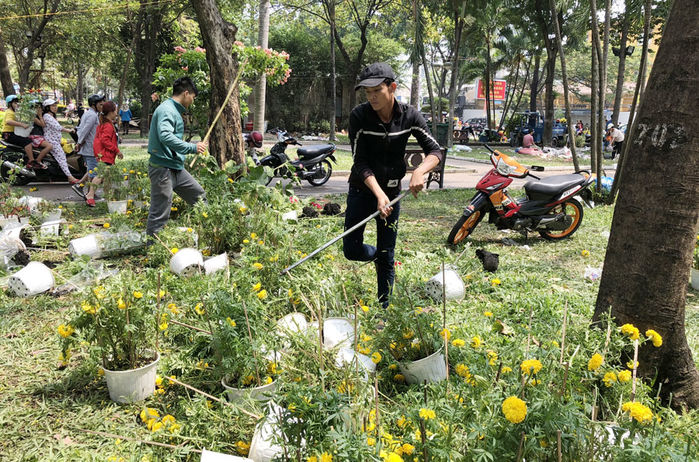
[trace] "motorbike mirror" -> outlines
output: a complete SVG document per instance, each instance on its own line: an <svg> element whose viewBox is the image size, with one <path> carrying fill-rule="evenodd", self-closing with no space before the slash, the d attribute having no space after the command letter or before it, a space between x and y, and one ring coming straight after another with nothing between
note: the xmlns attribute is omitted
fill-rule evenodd
<svg viewBox="0 0 699 462"><path fill-rule="evenodd" d="M543 171L545 170L543 166L537 166L532 165L529 169L535 171Z"/></svg>

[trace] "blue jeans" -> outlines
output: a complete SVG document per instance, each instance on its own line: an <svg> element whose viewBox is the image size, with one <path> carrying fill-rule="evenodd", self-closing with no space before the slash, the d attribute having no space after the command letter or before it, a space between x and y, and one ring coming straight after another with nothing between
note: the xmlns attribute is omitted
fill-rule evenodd
<svg viewBox="0 0 699 462"><path fill-rule="evenodd" d="M398 222L400 211L400 203L396 203L391 214L385 220L379 216L375 219L377 226L377 240L376 247L364 243L364 232L366 225L362 226L343 239L343 247L344 255L348 260L361 261L374 261L377 274L377 284L378 300L385 309L388 305L395 277L394 260L394 252L398 229ZM349 229L373 213L377 211L377 200L373 193L350 186L347 198L347 206L345 216L345 230ZM388 198L392 200L398 193Z"/></svg>

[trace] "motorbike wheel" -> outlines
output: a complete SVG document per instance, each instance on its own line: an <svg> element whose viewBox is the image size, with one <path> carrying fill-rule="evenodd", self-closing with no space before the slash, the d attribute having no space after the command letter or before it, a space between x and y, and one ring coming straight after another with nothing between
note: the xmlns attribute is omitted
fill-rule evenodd
<svg viewBox="0 0 699 462"><path fill-rule="evenodd" d="M447 239L447 243L451 245L456 245L460 243L470 235L483 218L485 214L482 208L468 212L465 212L452 229Z"/></svg>
<svg viewBox="0 0 699 462"><path fill-rule="evenodd" d="M22 186L30 183L32 179L21 175L15 175L12 185L17 186ZM10 169L4 165L0 165L0 177L4 181L8 181L10 177Z"/></svg>
<svg viewBox="0 0 699 462"><path fill-rule="evenodd" d="M320 186L326 183L330 178L332 174L332 166L329 161L323 160L318 167L318 169L313 177L308 178L307 181L313 186Z"/></svg>
<svg viewBox="0 0 699 462"><path fill-rule="evenodd" d="M579 201L574 199L570 199L554 208L549 214L554 214L563 213L567 216L572 218L572 223L564 230L559 231L545 230L539 230L539 234L545 239L554 241L567 238L577 231L583 219L583 208Z"/></svg>

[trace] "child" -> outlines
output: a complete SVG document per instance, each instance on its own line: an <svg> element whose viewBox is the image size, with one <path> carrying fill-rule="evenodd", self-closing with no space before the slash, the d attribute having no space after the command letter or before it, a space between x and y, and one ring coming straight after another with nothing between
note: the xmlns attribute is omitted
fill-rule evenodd
<svg viewBox="0 0 699 462"><path fill-rule="evenodd" d="M63 128L56 119L57 105L57 101L49 98L43 102L43 120L45 123L44 132L44 136L48 142L52 145L51 153L71 185L79 183L79 180L72 176L67 162L65 153L61 145L61 137L63 132L71 132L71 129Z"/></svg>
<svg viewBox="0 0 699 462"><path fill-rule="evenodd" d="M16 120L16 111L19 106L19 97L16 95L10 95L6 97L7 108L2 129L2 139L8 143L22 147L25 151L28 158L27 167L30 168L37 166L33 154L32 142L29 138L17 135L14 132L14 128L17 127L28 129L30 125Z"/></svg>
<svg viewBox="0 0 699 462"><path fill-rule="evenodd" d="M103 104L100 116L100 123L97 129L93 145L94 155L99 161L109 165L113 165L116 158L123 159L123 155L119 150L114 122L117 117L116 105L112 101L108 101ZM91 180L89 191L86 196L86 204L90 207L95 207L95 202L94 197L97 184L101 184L101 179L96 176L96 171L90 172Z"/></svg>
<svg viewBox="0 0 699 462"><path fill-rule="evenodd" d="M42 160L52 148L52 144L45 140L44 135L44 128L46 124L43 119L43 112L41 103L36 103L36 113L33 122L33 127L29 137L34 148L43 148L34 163L36 168L45 169L49 168L42 162Z"/></svg>

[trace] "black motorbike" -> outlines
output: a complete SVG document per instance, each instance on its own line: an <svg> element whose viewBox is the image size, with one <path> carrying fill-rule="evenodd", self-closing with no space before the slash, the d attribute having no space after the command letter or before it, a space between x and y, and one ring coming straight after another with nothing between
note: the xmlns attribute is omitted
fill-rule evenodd
<svg viewBox="0 0 699 462"><path fill-rule="evenodd" d="M336 163L337 161L334 155L335 145L331 143L299 148L297 152L298 158L292 162L285 152L287 147L291 145L303 146L285 130L277 129L276 134L279 141L270 149L270 154L260 159L253 156L255 164L270 167L273 171L273 177L269 178L268 185L275 177L290 178L295 176L301 180L305 180L314 186L321 186L328 181L332 173L332 166L328 159Z"/></svg>
<svg viewBox="0 0 699 462"><path fill-rule="evenodd" d="M50 152L42 161L47 165L47 169L30 169L26 167L28 159L23 148L19 146L8 143L4 140L0 140L0 176L3 181L7 181L13 176L13 185L25 185L31 182L56 182L67 181L67 178L61 169L58 163L53 157ZM76 178L82 178L86 172L86 167L83 157L74 150L66 155L66 159L72 175ZM34 149L34 158L38 157L40 149ZM70 134L77 143L77 134L71 132Z"/></svg>

